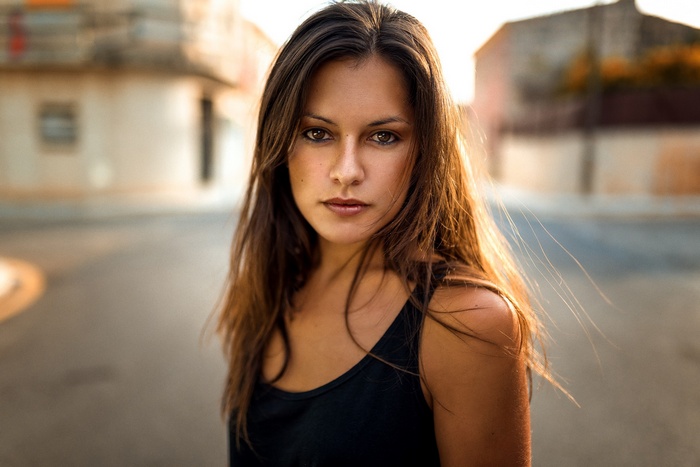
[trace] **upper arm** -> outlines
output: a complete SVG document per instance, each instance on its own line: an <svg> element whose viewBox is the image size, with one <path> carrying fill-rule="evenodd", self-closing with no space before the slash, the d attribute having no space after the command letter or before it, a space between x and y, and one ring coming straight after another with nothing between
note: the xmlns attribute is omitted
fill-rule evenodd
<svg viewBox="0 0 700 467"><path fill-rule="evenodd" d="M466 286L437 289L431 303L431 309L437 312L425 320L421 344L421 370L433 410L436 435L442 466L481 465L530 465L530 437L528 383L525 358L518 350L520 335L517 317L512 309L499 295L485 289Z"/></svg>

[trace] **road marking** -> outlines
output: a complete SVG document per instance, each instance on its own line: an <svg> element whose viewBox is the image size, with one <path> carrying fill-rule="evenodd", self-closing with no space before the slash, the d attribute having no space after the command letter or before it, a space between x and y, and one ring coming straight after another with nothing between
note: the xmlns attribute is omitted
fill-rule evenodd
<svg viewBox="0 0 700 467"><path fill-rule="evenodd" d="M9 258L0 258L0 323L25 310L41 296L45 289L45 279L43 273L35 266L27 262L21 260Z"/></svg>

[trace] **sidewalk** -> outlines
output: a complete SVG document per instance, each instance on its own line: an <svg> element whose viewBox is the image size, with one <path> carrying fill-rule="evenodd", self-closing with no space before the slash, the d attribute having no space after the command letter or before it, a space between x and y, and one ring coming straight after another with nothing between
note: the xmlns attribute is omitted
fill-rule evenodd
<svg viewBox="0 0 700 467"><path fill-rule="evenodd" d="M32 199L0 200L0 222L19 220L40 220L44 221L63 220L96 219L115 217L169 214L190 212L229 211L237 208L240 195L238 192L225 192L218 190L201 189L193 191L164 192L156 193L98 195L65 199Z"/></svg>
<svg viewBox="0 0 700 467"><path fill-rule="evenodd" d="M487 194L487 198L492 202L500 200L508 211L515 212L531 213L539 217L579 217L628 218L641 218L700 217L700 196L679 196L615 195L597 195L559 194L555 195L527 192L507 187L497 186L492 192Z"/></svg>

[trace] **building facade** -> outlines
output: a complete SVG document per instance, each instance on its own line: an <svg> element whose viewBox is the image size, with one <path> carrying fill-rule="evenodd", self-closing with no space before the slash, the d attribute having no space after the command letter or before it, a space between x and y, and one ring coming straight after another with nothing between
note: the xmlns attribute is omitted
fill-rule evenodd
<svg viewBox="0 0 700 467"><path fill-rule="evenodd" d="M577 58L586 57L599 62L613 58L633 63L655 48L700 43L700 30L684 25L641 13L633 0L619 0L612 3L504 24L475 54L475 95L473 106L480 127L485 136L492 172L504 183L542 192L621 194L700 194L700 143L697 137L700 121L695 112L683 112L683 121L636 121L633 114L625 121L614 106L625 100L604 96L599 87L594 95L578 96L566 95L563 91L566 74ZM679 91L679 97L669 96L667 92L653 102L668 106L679 100L689 107L697 99L689 98L687 89ZM649 96L626 100L632 110ZM690 181L685 174L695 170L699 175ZM610 119L611 114L619 116L615 122ZM674 168L668 165L673 159Z"/></svg>
<svg viewBox="0 0 700 467"><path fill-rule="evenodd" d="M241 190L245 179L253 131L255 104L268 66L277 48L259 29L241 18L236 0L0 0L0 199L51 197L68 198L112 194L191 192L210 186L234 193Z"/></svg>

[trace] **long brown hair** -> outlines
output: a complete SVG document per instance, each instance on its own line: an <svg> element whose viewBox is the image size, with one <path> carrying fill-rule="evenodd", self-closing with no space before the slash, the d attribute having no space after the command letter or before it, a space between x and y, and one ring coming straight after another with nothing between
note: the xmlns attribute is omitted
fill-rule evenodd
<svg viewBox="0 0 700 467"><path fill-rule="evenodd" d="M294 293L303 285L314 265L318 237L294 204L286 165L289 149L293 143L306 99L308 83L316 70L329 61L349 58L362 60L375 55L395 66L403 74L414 111L415 161L409 180L408 195L400 212L371 239L370 245L382 248L387 268L397 273L406 283L428 284L440 277L443 283L466 282L489 288L504 297L513 307L518 317L521 338L518 349L533 369L546 375L546 367L536 353L534 343L539 337L539 323L529 303L526 289L507 245L495 227L485 204L477 193L477 178L464 156L466 152L461 137L459 113L444 82L437 54L427 31L413 16L373 1L349 1L331 4L311 16L298 27L281 49L272 68L262 96L252 168L232 248L229 281L218 324L230 366L222 405L226 415L232 414L236 430L247 440L246 416L256 382L260 379L263 351L274 330L280 330L289 351L284 322L285 313L290 307ZM419 304L425 313L429 313L426 300ZM355 286L361 274L361 266L355 276Z"/></svg>

